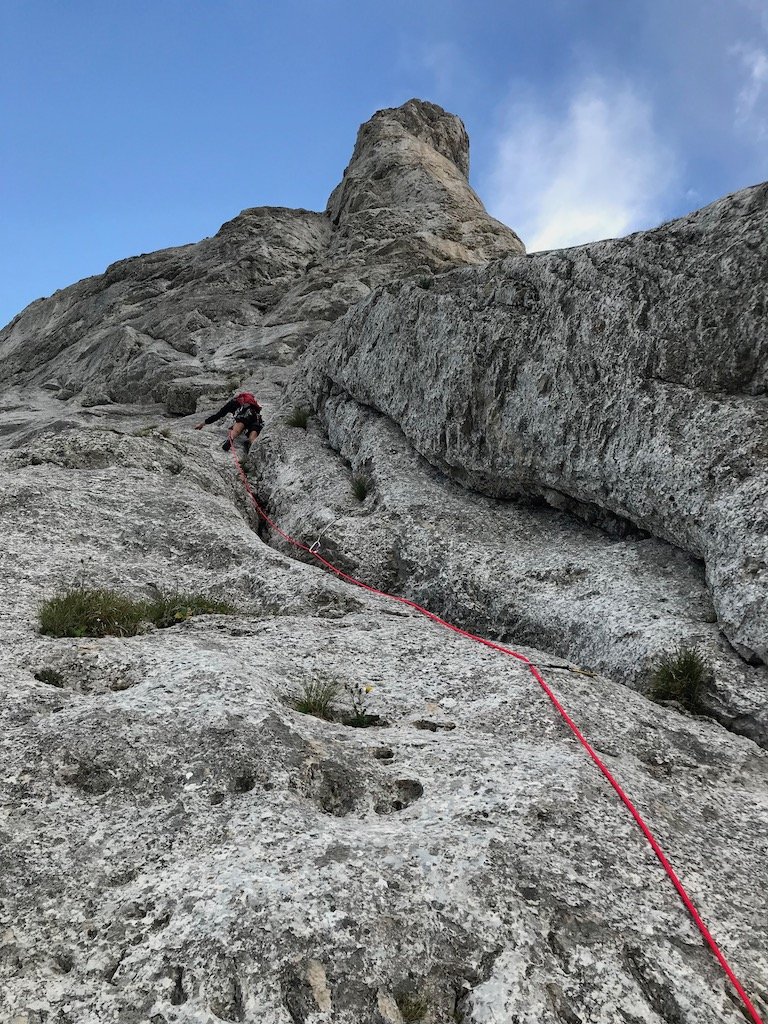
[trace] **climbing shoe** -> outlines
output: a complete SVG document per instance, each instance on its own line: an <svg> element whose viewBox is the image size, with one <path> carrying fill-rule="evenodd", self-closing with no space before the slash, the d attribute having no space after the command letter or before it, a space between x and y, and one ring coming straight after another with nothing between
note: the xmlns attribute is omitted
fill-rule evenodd
<svg viewBox="0 0 768 1024"><path fill-rule="evenodd" d="M251 442L246 440L244 443L243 447L243 451L245 456L248 456L251 446Z"/></svg>
<svg viewBox="0 0 768 1024"><path fill-rule="evenodd" d="M222 449L226 452L230 451L231 447L231 441L228 437L227 439L224 443L223 442Z"/></svg>

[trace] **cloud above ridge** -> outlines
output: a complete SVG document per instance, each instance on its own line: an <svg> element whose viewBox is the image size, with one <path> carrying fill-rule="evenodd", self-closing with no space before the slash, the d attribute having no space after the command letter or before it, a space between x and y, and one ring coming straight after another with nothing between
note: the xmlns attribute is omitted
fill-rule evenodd
<svg viewBox="0 0 768 1024"><path fill-rule="evenodd" d="M768 137L768 49L742 44L733 48L732 52L740 61L745 77L744 83L736 98L736 112L737 124L752 131L761 139Z"/></svg>
<svg viewBox="0 0 768 1024"><path fill-rule="evenodd" d="M651 108L631 86L593 77L579 84L565 110L559 113L546 112L537 102L515 101L507 107L490 175L483 188L489 212L514 228L531 252L562 247L625 234L657 224L664 218L665 199L678 177L676 155L655 130Z"/></svg>

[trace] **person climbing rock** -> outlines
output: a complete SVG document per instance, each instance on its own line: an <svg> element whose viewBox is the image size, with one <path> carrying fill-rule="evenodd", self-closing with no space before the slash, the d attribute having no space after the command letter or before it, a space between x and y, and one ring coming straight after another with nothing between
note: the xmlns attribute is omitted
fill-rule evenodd
<svg viewBox="0 0 768 1024"><path fill-rule="evenodd" d="M241 392L236 395L217 411L195 426L195 430L200 430L206 425L217 421L230 413L234 414L234 424L230 435L221 447L226 451L230 450L232 441L244 433L248 434L244 443L244 450L246 455L263 428L263 421L261 413L261 407L254 395L248 392Z"/></svg>

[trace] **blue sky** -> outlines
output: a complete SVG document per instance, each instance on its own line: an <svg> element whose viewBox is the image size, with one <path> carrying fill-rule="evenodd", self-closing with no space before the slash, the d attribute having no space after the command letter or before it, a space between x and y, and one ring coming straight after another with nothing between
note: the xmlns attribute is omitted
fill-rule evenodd
<svg viewBox="0 0 768 1024"><path fill-rule="evenodd" d="M532 251L617 235L680 215L728 192L768 178L768 0L337 0L0 0L0 224L0 325L34 299L103 269L118 258L203 238L245 207L264 204L321 209L349 159L358 125L380 107L398 105L414 95L437 102L463 118L471 137L471 181L490 211L515 228Z"/></svg>

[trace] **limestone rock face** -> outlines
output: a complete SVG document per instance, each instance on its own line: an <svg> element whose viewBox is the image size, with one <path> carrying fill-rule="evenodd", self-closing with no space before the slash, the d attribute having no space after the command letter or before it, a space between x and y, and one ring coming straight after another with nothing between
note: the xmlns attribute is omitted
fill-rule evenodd
<svg viewBox="0 0 768 1024"><path fill-rule="evenodd" d="M768 668L745 664L720 632L700 561L680 549L620 523L606 523L612 531L586 525L558 510L488 498L452 482L418 456L394 422L341 394L325 400L321 420L311 420L306 431L275 424L252 457L252 476L273 517L295 535L320 544L321 553L368 583L417 601L451 621L506 643L527 643L645 691L660 657L684 644L702 652L710 667L700 706L727 727L768 747ZM366 491L362 500L355 495L355 484ZM271 542L288 551L278 534Z"/></svg>
<svg viewBox="0 0 768 1024"><path fill-rule="evenodd" d="M186 425L157 429L147 413L115 408L73 413L68 429L42 435L39 449L7 449L0 457L4 538L0 567L6 597L0 609L3 771L0 780L0 1021L118 1024L244 1021L262 1024L402 1024L401 1008L420 1006L432 1024L518 1020L526 1024L578 1019L719 1024L743 1020L724 979L633 822L560 721L526 669L264 545L214 439L205 442ZM648 818L759 1007L768 988L768 951L765 946L768 753L712 722L665 709L606 679L581 675L561 659L526 648ZM106 585L141 596L157 585L209 591L237 602L235 616L208 616L132 638L49 638L36 633L35 610L50 585ZM284 703L310 680L330 680L350 689L370 684L366 707L386 724L363 729L301 715ZM341 689L340 711L352 712L350 693Z"/></svg>
<svg viewBox="0 0 768 1024"><path fill-rule="evenodd" d="M427 291L415 283L392 285L360 304L313 348L301 373L312 375L311 390L317 405L340 390L394 420L421 455L461 482L494 497L534 496L588 518L615 515L704 559L720 624L738 651L768 661L768 338L765 303L768 185L748 189L657 230L559 252L505 260L439 277Z"/></svg>
<svg viewBox="0 0 768 1024"><path fill-rule="evenodd" d="M378 285L398 277L422 274L522 251L522 244L511 230L489 216L466 180L468 141L461 121L434 105L412 101L399 109L380 111L362 130L351 162L325 214L268 207L245 210L203 242L119 261L104 272L32 304L0 333L0 385L39 385L56 379L64 399L84 392L87 403L165 400L170 384L218 372L230 375L257 367L289 364L317 333ZM178 392L170 396L173 411Z"/></svg>
<svg viewBox="0 0 768 1024"><path fill-rule="evenodd" d="M170 380L200 373L210 362L211 347L216 347L225 331L234 338L250 337L287 288L326 242L329 226L323 214L264 208L249 210L223 226L215 237L199 243L120 261L98 277L89 278L31 305L0 333L0 382L39 385L55 377L69 396L95 386L103 396L100 401L163 400Z"/></svg>
<svg viewBox="0 0 768 1024"><path fill-rule="evenodd" d="M732 992L639 831L524 666L331 575L259 520L222 445L224 426L195 433L194 423L241 387L259 394L267 424L247 466L252 488L280 524L344 568L532 658L646 817L760 1011L768 1012L768 751L767 668L749 664L724 641L701 559L705 558L718 612L734 640L759 654L742 578L749 562L757 602L763 600L760 493L765 397L760 190L750 190L659 232L529 259L512 231L487 216L467 182L468 146L462 122L434 105L412 100L362 126L350 165L324 212L248 209L201 243L129 259L28 308L0 334L0 752L0 1024L404 1024L575 1024L735 1024L744 1019ZM74 586L109 588L141 599L171 589L229 600L234 614L201 616L132 637L43 637L37 615L42 599ZM684 641L702 651L710 670L697 712L642 696L655 660ZM292 700L316 682L339 688L331 722L297 712Z"/></svg>

